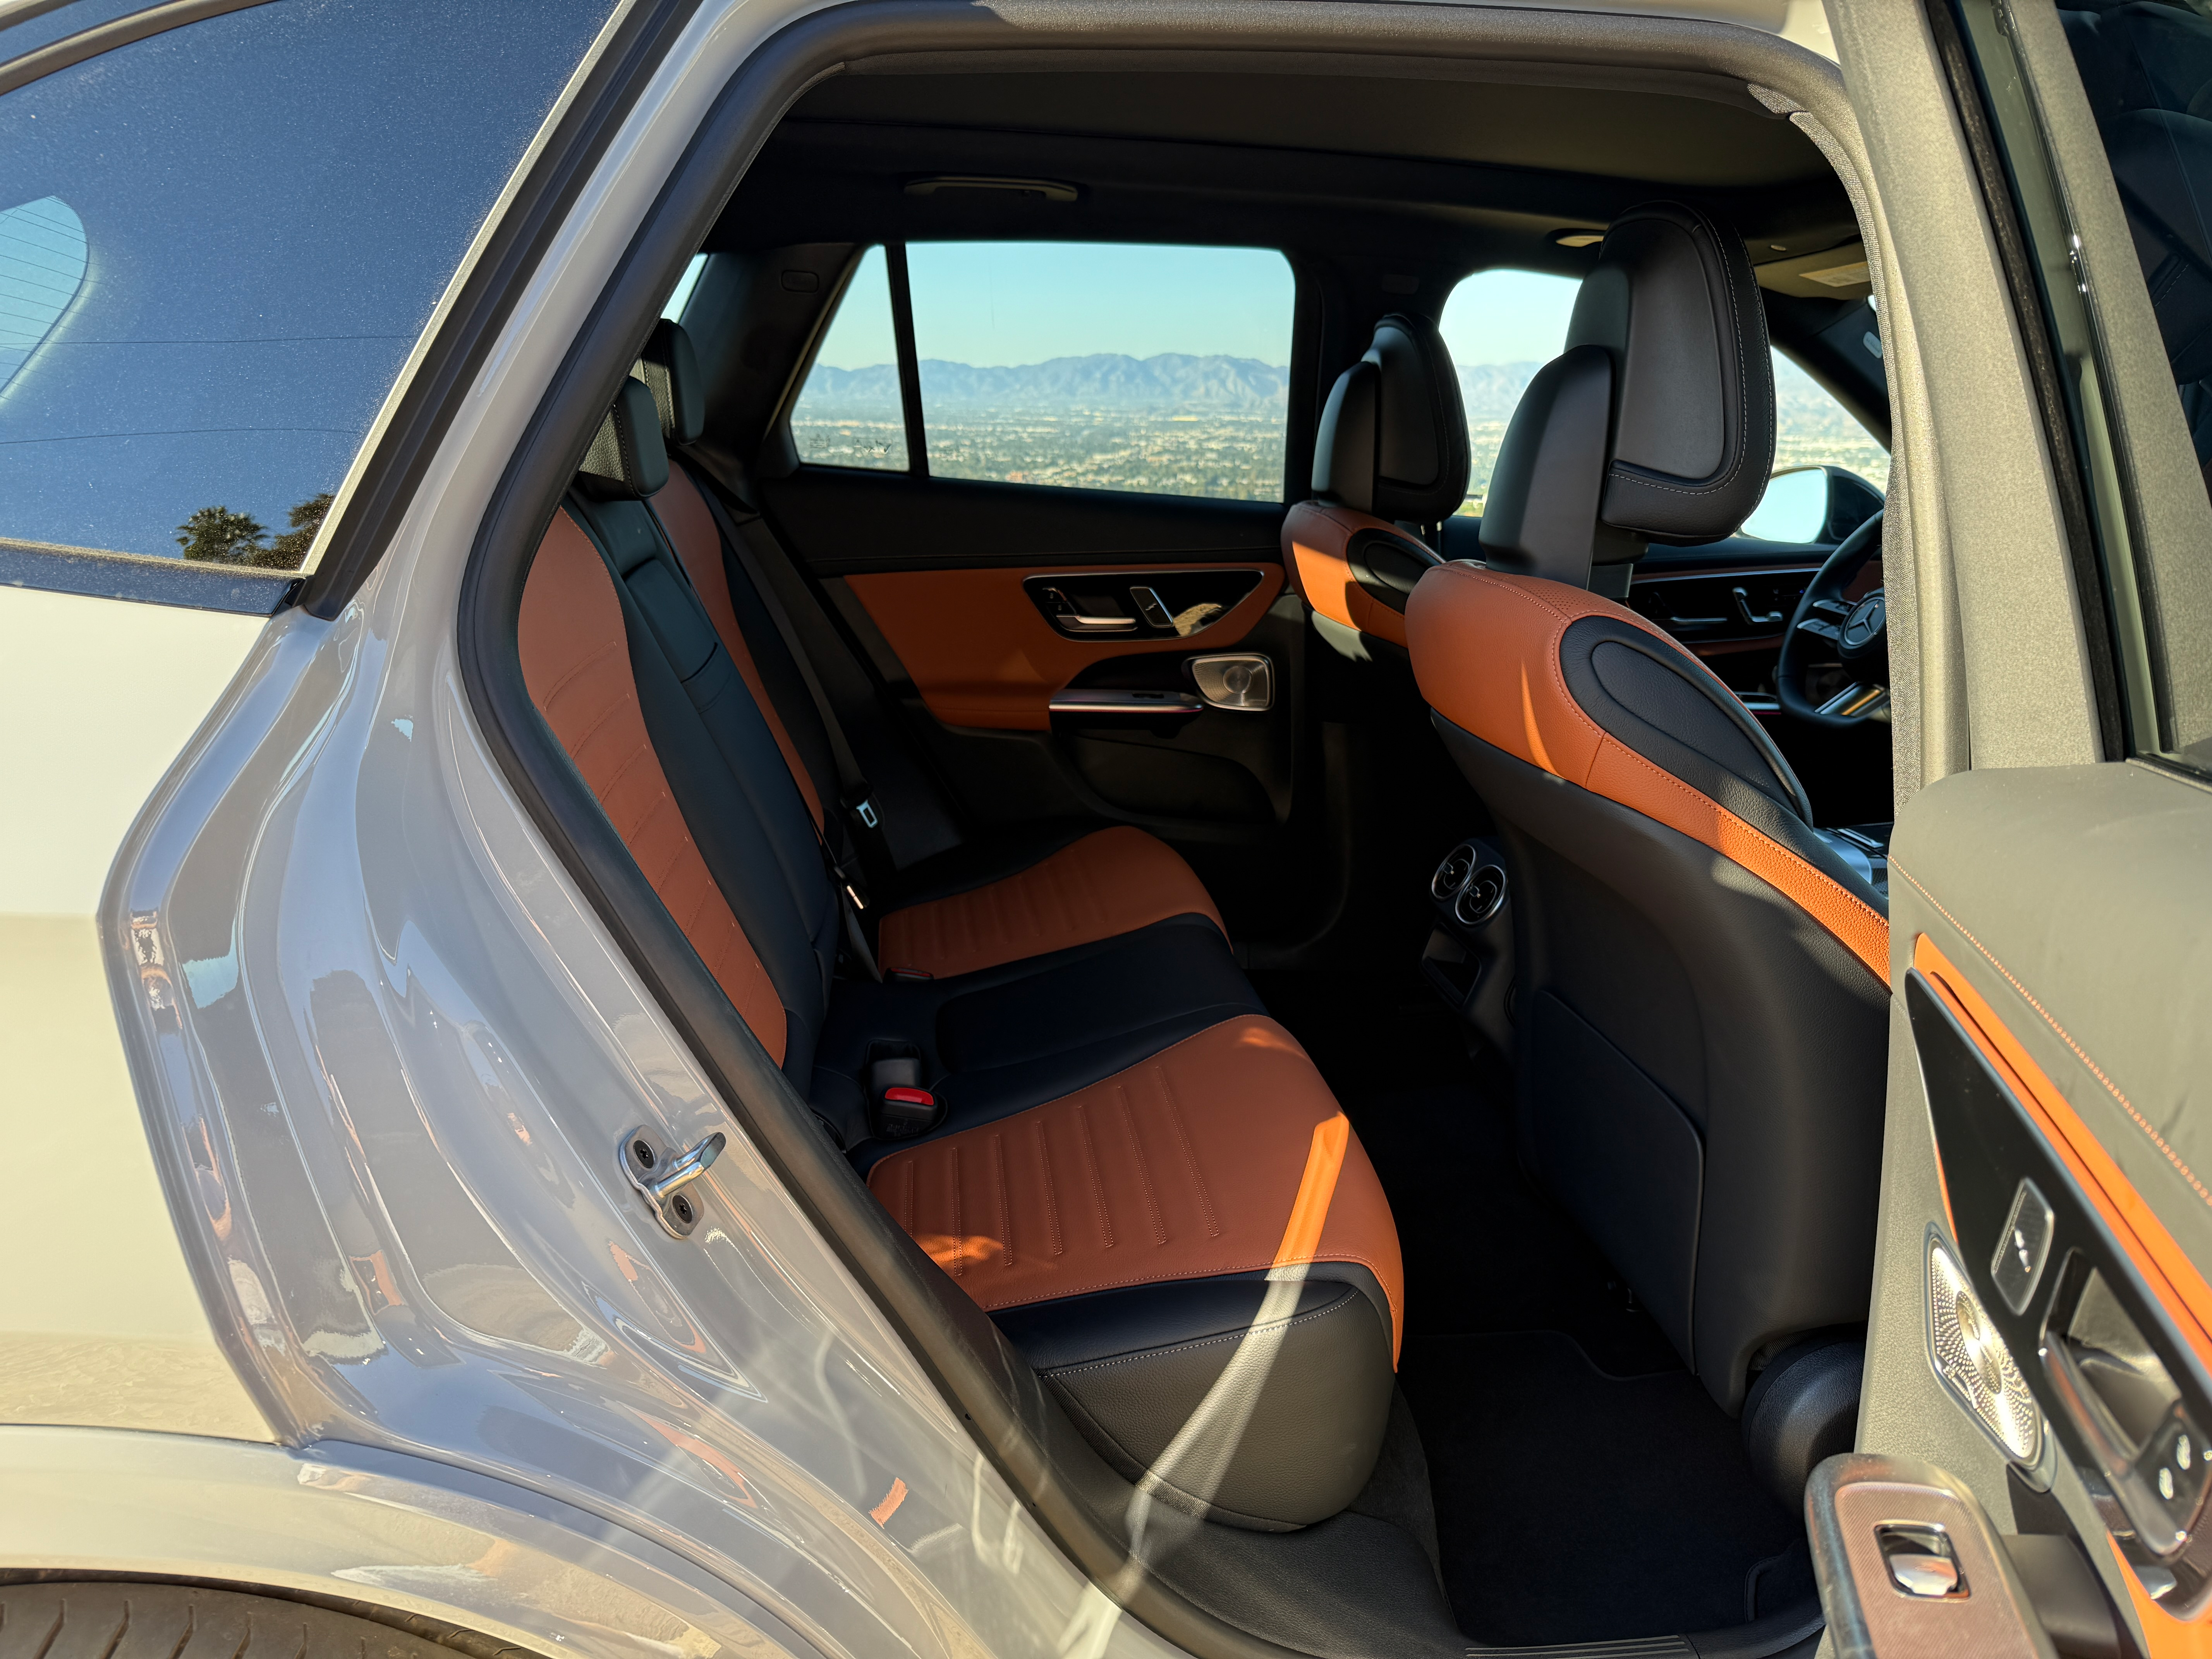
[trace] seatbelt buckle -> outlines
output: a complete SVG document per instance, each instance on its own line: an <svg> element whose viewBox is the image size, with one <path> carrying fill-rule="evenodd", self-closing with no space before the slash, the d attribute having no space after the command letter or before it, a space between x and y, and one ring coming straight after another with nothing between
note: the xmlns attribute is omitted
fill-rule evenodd
<svg viewBox="0 0 2212 1659"><path fill-rule="evenodd" d="M874 1109L878 1133L888 1139L907 1138L931 1128L939 1119L942 1107L933 1092L920 1085L922 1060L919 1053L906 1046L906 1052L884 1052L890 1045L880 1045L868 1066L868 1091Z"/></svg>
<svg viewBox="0 0 2212 1659"><path fill-rule="evenodd" d="M878 817L871 799L864 799L854 806L853 811L865 826L871 829L878 828Z"/></svg>
<svg viewBox="0 0 2212 1659"><path fill-rule="evenodd" d="M921 981L933 980L934 976L931 971L912 968L896 967L884 970L884 977L889 980L906 981Z"/></svg>

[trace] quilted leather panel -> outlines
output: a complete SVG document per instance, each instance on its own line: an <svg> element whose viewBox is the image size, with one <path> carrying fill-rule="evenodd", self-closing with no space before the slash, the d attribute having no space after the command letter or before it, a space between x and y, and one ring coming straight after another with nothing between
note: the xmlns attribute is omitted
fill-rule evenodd
<svg viewBox="0 0 2212 1659"><path fill-rule="evenodd" d="M772 1057L781 1064L786 1047L786 1013L763 965L706 866L672 796L648 737L633 678L623 615L613 581L597 550L565 510L556 514L533 562L519 613L519 650L530 696L642 871L721 988Z"/></svg>
<svg viewBox="0 0 2212 1659"><path fill-rule="evenodd" d="M891 913L880 924L878 955L885 969L909 969L945 978L1111 938L1179 915L1198 914L1220 926L1219 915L1205 888L1179 854L1152 836L1130 826L1115 826L1085 836L1021 872L980 887Z"/></svg>
<svg viewBox="0 0 2212 1659"><path fill-rule="evenodd" d="M1272 1018L1249 1017L1225 1021L1110 1078L1029 1110L889 1155L871 1170L868 1186L901 1224L987 1311L1130 1285L1335 1261L1358 1262L1376 1276L1393 1312L1394 1352L1403 1328L1403 1273L1395 1223L1376 1174L1328 1088L1294 1038Z"/></svg>

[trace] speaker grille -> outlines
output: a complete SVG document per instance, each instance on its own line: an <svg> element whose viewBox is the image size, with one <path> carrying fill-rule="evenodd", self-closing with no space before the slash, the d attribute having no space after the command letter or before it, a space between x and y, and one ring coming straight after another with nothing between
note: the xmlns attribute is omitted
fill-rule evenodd
<svg viewBox="0 0 2212 1659"><path fill-rule="evenodd" d="M1928 1316L1930 1359L1937 1376L2008 1455L2023 1464L2033 1464L2040 1455L2042 1437L2041 1415L2021 1372L1969 1284L1966 1276L1944 1244L1931 1233L1928 1255Z"/></svg>

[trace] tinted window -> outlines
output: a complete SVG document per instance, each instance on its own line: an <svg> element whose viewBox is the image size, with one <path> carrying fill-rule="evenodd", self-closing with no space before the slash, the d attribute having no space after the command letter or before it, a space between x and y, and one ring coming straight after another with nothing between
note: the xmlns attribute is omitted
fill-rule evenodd
<svg viewBox="0 0 2212 1659"><path fill-rule="evenodd" d="M929 471L935 476L1244 500L1281 501L1294 281L1286 259L1271 250L1036 243L917 243L908 251Z"/></svg>
<svg viewBox="0 0 2212 1659"><path fill-rule="evenodd" d="M0 97L0 538L283 568L298 566L381 402L492 204L611 9L609 0L294 1L225 15L111 51Z"/></svg>
<svg viewBox="0 0 2212 1659"><path fill-rule="evenodd" d="M811 464L906 471L908 459L884 249L868 248L854 270L790 417L791 429L800 459Z"/></svg>
<svg viewBox="0 0 2212 1659"><path fill-rule="evenodd" d="M1478 273L1461 281L1448 301L1439 324L1458 369L1469 428L1473 462L1469 497L1461 511L1480 514L1504 430L1524 387L1540 368L1563 350L1578 284L1575 279L1522 270L1499 270ZM1838 465L1867 479L1878 490L1886 490L1889 465L1888 452L1831 396L1796 364L1778 352L1773 354L1778 419L1776 471L1821 465Z"/></svg>

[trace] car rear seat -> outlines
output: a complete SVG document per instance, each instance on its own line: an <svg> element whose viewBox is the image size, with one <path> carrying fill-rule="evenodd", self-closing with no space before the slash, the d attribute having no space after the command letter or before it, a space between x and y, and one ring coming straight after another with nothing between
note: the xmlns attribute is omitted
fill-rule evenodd
<svg viewBox="0 0 2212 1659"><path fill-rule="evenodd" d="M1222 927L1212 899L1180 854L1134 826L1050 828L974 844L897 873L894 890L878 896L892 906L881 918L877 948L886 972L945 978L1109 938L1170 918L1198 915ZM842 823L823 805L837 799L835 763L824 720L762 596L744 568L732 540L749 534L767 540L760 520L732 521L680 461L672 461L668 484L652 507L726 648L758 702L815 823L845 870L855 863ZM663 319L649 339L637 369L653 397L666 445L678 449L698 440L703 423L703 405L691 343L679 325Z"/></svg>
<svg viewBox="0 0 2212 1659"><path fill-rule="evenodd" d="M633 378L609 414L528 574L517 627L521 669L534 703L732 1004L843 1147L876 1197L1030 1360L1108 1462L1179 1508L1264 1529L1305 1525L1342 1510L1370 1474L1388 1418L1404 1310L1399 1246L1386 1198L1356 1136L1307 1055L1264 1010L1235 963L1210 902L1117 901L1105 878L1135 866L1204 890L1158 842L1133 858L1115 830L1076 839L1048 857L945 896L1006 908L1095 877L1101 889L1076 941L1024 957L1005 955L1027 941L1066 941L1052 925L1006 925L938 961L997 958L937 979L874 981L839 971L844 917L820 811L827 782L807 765L810 711L775 699L777 644L738 620L762 605L692 479L672 473L653 390ZM888 1044L916 1049L945 1114L925 1134L896 1140L875 1132L862 1079L869 1058ZM684 530L691 557L681 558L664 527Z"/></svg>

